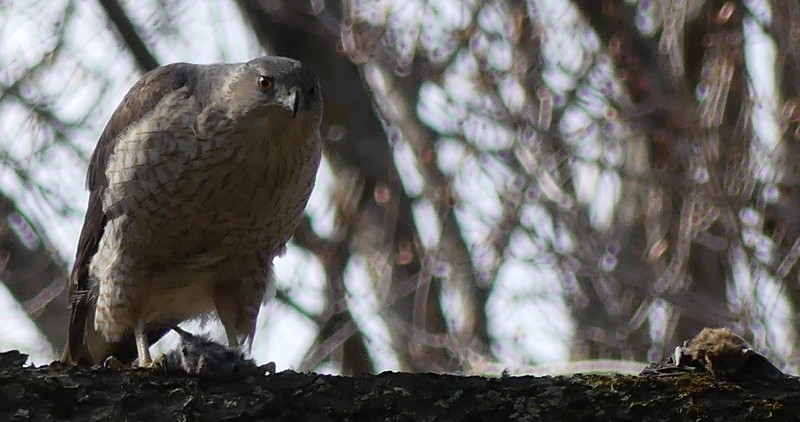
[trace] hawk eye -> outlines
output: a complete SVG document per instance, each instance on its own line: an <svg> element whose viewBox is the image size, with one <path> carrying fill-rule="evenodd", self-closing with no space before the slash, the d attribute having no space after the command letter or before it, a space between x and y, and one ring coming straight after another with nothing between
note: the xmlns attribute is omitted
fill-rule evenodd
<svg viewBox="0 0 800 422"><path fill-rule="evenodd" d="M261 75L263 76L259 76L257 81L259 89L264 92L268 92L272 90L274 88L275 82L273 77L265 76Z"/></svg>
<svg viewBox="0 0 800 422"><path fill-rule="evenodd" d="M313 87L310 87L307 93L307 94L309 97L313 97L316 95L317 91L316 87L315 86L311 86Z"/></svg>

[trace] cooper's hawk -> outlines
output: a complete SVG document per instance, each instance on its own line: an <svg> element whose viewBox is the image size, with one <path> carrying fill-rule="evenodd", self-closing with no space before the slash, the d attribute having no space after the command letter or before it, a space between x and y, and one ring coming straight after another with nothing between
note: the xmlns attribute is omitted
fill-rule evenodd
<svg viewBox="0 0 800 422"><path fill-rule="evenodd" d="M217 313L226 332L229 346L246 352L253 337L257 315L269 283L273 259L282 252L295 229L312 189L320 158L321 92L314 74L297 61L280 57L264 57L245 63L205 65L178 63L161 67L144 75L131 89L111 117L90 160L87 179L90 198L72 272L69 293L72 308L67 346L61 360L74 363L82 360L97 363L112 355L126 364L138 356L140 365L150 365L148 347L169 329L163 327Z"/></svg>

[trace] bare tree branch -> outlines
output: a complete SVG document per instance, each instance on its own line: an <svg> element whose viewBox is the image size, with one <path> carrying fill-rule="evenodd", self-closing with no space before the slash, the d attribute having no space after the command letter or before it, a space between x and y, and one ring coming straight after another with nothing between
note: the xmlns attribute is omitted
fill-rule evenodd
<svg viewBox="0 0 800 422"><path fill-rule="evenodd" d="M120 36L125 43L129 52L131 53L140 71L144 73L159 66L159 62L146 45L127 14L117 0L98 0L106 13L109 19L115 26Z"/></svg>

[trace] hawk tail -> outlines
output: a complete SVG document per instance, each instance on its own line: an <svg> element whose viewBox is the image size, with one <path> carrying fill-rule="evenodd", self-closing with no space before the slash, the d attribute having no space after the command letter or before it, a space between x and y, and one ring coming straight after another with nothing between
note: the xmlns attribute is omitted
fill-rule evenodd
<svg viewBox="0 0 800 422"><path fill-rule="evenodd" d="M90 364L102 364L108 357L113 356L124 364L129 365L138 357L134 335L132 329L118 340L109 342L94 326L94 316L97 296L83 292L75 295L71 304L69 328L66 345L61 357L62 362L73 364L85 363ZM176 324L169 324L147 329L148 346L154 344L170 330L170 326Z"/></svg>

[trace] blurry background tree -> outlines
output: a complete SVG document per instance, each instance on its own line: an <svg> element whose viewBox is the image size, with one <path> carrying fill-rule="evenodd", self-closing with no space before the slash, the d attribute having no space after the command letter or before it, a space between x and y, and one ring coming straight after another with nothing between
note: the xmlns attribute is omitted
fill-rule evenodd
<svg viewBox="0 0 800 422"><path fill-rule="evenodd" d="M277 300L266 306L254 350L257 360L276 360L279 366L350 374L391 369L415 371L475 371L569 360L608 358L653 361L706 325L733 327L788 370L797 372L800 304L800 165L800 7L795 1L643 0L240 0L236 2L34 1L0 1L0 229L1 279L43 336L38 358L45 362L65 342L65 281L86 200L80 186L88 154L117 102L141 73L166 62L244 61L263 52L299 58L318 72L325 94L325 159L307 215L278 269ZM10 304L0 326L3 347L18 347L37 330L13 314Z"/></svg>

